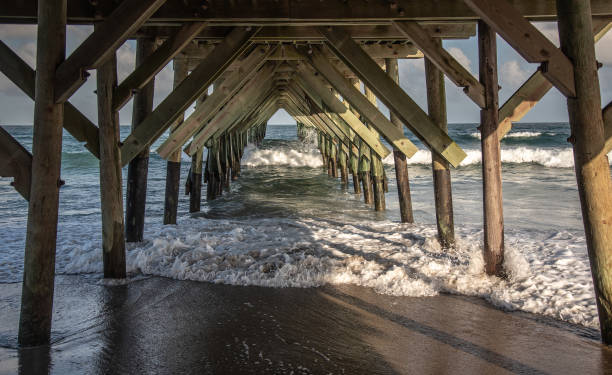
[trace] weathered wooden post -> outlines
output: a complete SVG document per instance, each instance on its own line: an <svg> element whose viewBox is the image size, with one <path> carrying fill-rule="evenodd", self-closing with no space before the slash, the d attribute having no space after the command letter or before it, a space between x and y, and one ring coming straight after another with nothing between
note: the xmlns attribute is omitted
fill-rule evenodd
<svg viewBox="0 0 612 375"><path fill-rule="evenodd" d="M396 148L394 148L393 152L396 178L400 210L401 223L413 223L414 221L411 198L409 179L406 156ZM397 59L385 59L386 70L389 76L399 85L399 72ZM390 110L390 121L395 125L403 132L403 125L394 113Z"/></svg>
<svg viewBox="0 0 612 375"><path fill-rule="evenodd" d="M59 196L62 138L63 104L56 104L54 87L56 68L64 61L66 40L66 0L38 0L38 29L37 36L36 81L32 154L32 173L25 247L24 268L18 341L21 346L35 346L50 343L54 284L55 258Z"/></svg>
<svg viewBox="0 0 612 375"><path fill-rule="evenodd" d="M98 120L100 144L100 178L102 225L102 239L104 274L104 278L125 278L126 274L125 253L125 242L121 160L120 141L119 112L113 109L113 93L117 83L117 64L116 55L114 52L108 59L97 68L97 76Z"/></svg>
<svg viewBox="0 0 612 375"><path fill-rule="evenodd" d="M341 149L339 151L339 163L342 185L344 189L348 188L348 173L347 156L345 152Z"/></svg>
<svg viewBox="0 0 612 375"><path fill-rule="evenodd" d="M434 188L436 217L439 243L446 249L455 243L454 230L454 224L450 168L449 163L437 153L432 152L432 164ZM447 133L447 122L445 89L444 76L429 59L425 58L425 67L428 107L428 114L434 124ZM435 39L437 44L441 46L441 39Z"/></svg>
<svg viewBox="0 0 612 375"><path fill-rule="evenodd" d="M374 202L376 211L384 211L386 207L384 185L384 167L381 158L375 153L371 151L372 171L372 182L374 189ZM366 86L364 88L365 94L368 99L373 105L377 107L377 99L373 92ZM369 126L370 130L379 138L378 132L370 124Z"/></svg>
<svg viewBox="0 0 612 375"><path fill-rule="evenodd" d="M186 192L190 197L190 206L189 211L190 213L199 212L201 208L201 199L202 177L203 148L200 148L192 157L190 172L187 185ZM205 94L196 101L196 108L201 105L207 99L207 94Z"/></svg>
<svg viewBox="0 0 612 375"><path fill-rule="evenodd" d="M503 207L502 198L501 155L498 131L498 88L496 38L496 33L483 21L479 21L478 26L479 56L479 79L485 90L485 101L486 107L480 112L481 122L480 127L481 137L482 159L484 226L484 256L486 273L492 275L503 276L504 242Z"/></svg>
<svg viewBox="0 0 612 375"><path fill-rule="evenodd" d="M350 161L350 168L352 176L353 181L354 193L357 194L361 194L361 189L359 177L359 148L353 146L351 150ZM357 142L361 142L358 139Z"/></svg>
<svg viewBox="0 0 612 375"><path fill-rule="evenodd" d="M178 202L180 179L181 157L181 150L179 149L168 158L167 165L164 216L164 224L176 224L178 206ZM174 60L174 80L173 87L175 88L188 76L188 66L186 61L182 60ZM180 116L173 128L182 122L184 116Z"/></svg>
<svg viewBox="0 0 612 375"><path fill-rule="evenodd" d="M371 173L370 168L371 168L370 161L372 157L372 153L370 152L370 148L364 143L366 142L361 142L360 148L359 167L359 173L362 184L363 193L364 197L364 203L369 204L374 204L374 195L372 187Z"/></svg>
<svg viewBox="0 0 612 375"><path fill-rule="evenodd" d="M567 101L571 131L570 141L573 145L576 177L581 204L586 239L598 310L602 341L608 345L612 344L612 260L612 185L608 160L604 147L604 132L601 108L601 100L593 40L590 2L586 0L557 0L558 24L561 48L567 57L573 62L576 97L568 97Z"/></svg>
<svg viewBox="0 0 612 375"><path fill-rule="evenodd" d="M148 169L149 157L149 148L145 148L143 151L130 161L128 168L128 176L126 196L126 217L125 221L126 237L126 242L140 242L143 240L145 213ZM153 109L154 85L154 77L146 86L136 92L133 101L132 130L133 132ZM137 42L136 63L137 67L141 65L150 54L154 52L155 48L155 41L150 38L139 38Z"/></svg>

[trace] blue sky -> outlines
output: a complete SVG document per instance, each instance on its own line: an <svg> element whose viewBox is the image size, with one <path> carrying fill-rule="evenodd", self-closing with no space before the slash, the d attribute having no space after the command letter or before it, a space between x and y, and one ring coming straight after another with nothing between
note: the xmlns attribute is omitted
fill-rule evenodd
<svg viewBox="0 0 612 375"><path fill-rule="evenodd" d="M501 89L500 94L500 106L537 68L537 64L528 64L514 50L498 37L498 66ZM33 116L33 102L0 72L0 125L10 125L31 124ZM34 67L36 50L36 25L0 25L0 39L7 44L30 65ZM415 60L400 60L400 85L426 111L426 91L423 59ZM448 116L449 123L476 123L479 118L479 110L463 92L447 79L446 83ZM567 111L564 97L554 87L522 121L527 122L558 122L567 121ZM597 59L604 65L599 72L603 106L612 101L612 31L596 44ZM478 60L477 39L473 37L466 40L448 40L444 42L444 47L477 78L478 74ZM95 93L95 71L92 76L75 94L70 101L95 123L97 122L97 103ZM117 51L119 80L123 79L134 69L135 57L135 42L129 40ZM155 106L171 92L173 72L171 62L156 76ZM71 52L92 32L92 27L78 26L69 26L67 32L67 54ZM552 41L558 45L558 37L556 23L549 22L534 24ZM288 114L281 110L270 119L270 124L289 124L294 122ZM130 124L132 106L130 101L120 112L120 120L122 124ZM387 109L381 106L383 112L388 113Z"/></svg>

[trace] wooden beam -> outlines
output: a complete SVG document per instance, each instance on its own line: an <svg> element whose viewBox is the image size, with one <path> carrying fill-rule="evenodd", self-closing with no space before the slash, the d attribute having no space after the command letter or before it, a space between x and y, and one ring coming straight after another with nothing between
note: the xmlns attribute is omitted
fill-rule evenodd
<svg viewBox="0 0 612 375"><path fill-rule="evenodd" d="M180 126L176 128L164 142L160 145L156 151L162 158L166 158L173 152L181 148L185 143L191 137L216 114L221 107L249 80L255 75L264 63L267 56L272 53L276 46L262 46L256 48L243 60L239 62L234 62L234 65L240 65L235 74L229 75L227 79L218 86L207 100L202 103ZM266 68L271 71L274 67L270 65Z"/></svg>
<svg viewBox="0 0 612 375"><path fill-rule="evenodd" d="M400 210L401 223L414 223L414 219L411 196L408 170L407 166L406 155L396 149L393 150L396 183L398 194L398 203ZM399 84L399 71L397 59L387 59L385 62L385 67L387 73L393 81ZM397 128L399 130L403 132L403 125L396 115L390 110L390 120ZM435 183L435 176L434 178L434 185Z"/></svg>
<svg viewBox="0 0 612 375"><path fill-rule="evenodd" d="M128 168L128 174L126 186L125 213L125 234L126 242L142 242L144 237L144 232L146 199L149 159L149 149L145 148L134 158L130 162ZM153 111L154 87L155 80L153 78L134 95L132 115L132 130L139 126L142 121ZM155 40L151 38L141 38L137 40L136 61L136 67L140 66L155 50ZM118 92L116 87L113 94L114 95ZM115 102L115 97L113 96L113 102Z"/></svg>
<svg viewBox="0 0 612 375"><path fill-rule="evenodd" d="M501 140L511 129L513 122L518 122L536 105L553 86L543 75L541 71L537 70L501 107L499 113L500 125L498 131ZM607 18L593 18L593 27L594 39L597 43L612 27L612 22Z"/></svg>
<svg viewBox="0 0 612 375"><path fill-rule="evenodd" d="M485 270L488 275L504 276L504 234L501 168L501 154L499 138L497 133L498 123L498 89L496 35L494 30L483 21L479 21L478 27L479 65L480 80L485 88L486 108L482 109L480 115L480 123L482 158L483 204L484 241L483 256L485 263Z"/></svg>
<svg viewBox="0 0 612 375"><path fill-rule="evenodd" d="M612 345L612 258L612 181L609 160L604 151L605 136L601 108L601 98L593 38L589 1L558 0L558 26L561 49L574 63L575 97L568 97L567 102L571 134L570 140L573 146L576 180L581 206L585 236L595 295L602 341L607 345Z"/></svg>
<svg viewBox="0 0 612 375"><path fill-rule="evenodd" d="M605 144L604 153L609 153L612 149L612 101L602 110L602 115L604 123L604 128Z"/></svg>
<svg viewBox="0 0 612 375"><path fill-rule="evenodd" d="M258 28L251 28L237 27L227 36L223 43L218 45L210 56L206 59L162 102L155 109L143 122L143 123L128 136L121 147L122 155L122 161L125 165L143 149L153 143L172 123L175 119L183 113L192 102L208 88L223 71L246 47L251 36L257 32Z"/></svg>
<svg viewBox="0 0 612 375"><path fill-rule="evenodd" d="M58 67L56 77L55 99L57 103L62 103L68 100L73 93L86 81L88 69L95 69L111 55L115 53L118 47L148 19L167 0L125 0L110 14L104 22L96 26L95 31Z"/></svg>
<svg viewBox="0 0 612 375"><path fill-rule="evenodd" d="M349 0L344 1L296 0L259 0L255 2L248 2L220 0L207 0L205 9L200 1L168 0L150 19L150 24L175 24L180 21L189 21L197 19L204 21L213 21L219 24L238 23L248 24L299 25L330 23L338 24L343 23L355 24L359 23L386 24L391 19L433 21L444 20L477 20L478 15L459 0L438 0L434 2L427 2L410 0L376 1ZM118 5L114 0L96 0L96 6L81 0L69 0L68 23L83 24L106 18ZM32 1L0 1L0 22L36 23L36 3ZM556 9L554 1L512 0L513 5L522 15L531 19L543 19L550 20L556 18ZM602 15L612 15L612 4L607 0L591 0L593 14Z"/></svg>
<svg viewBox="0 0 612 375"><path fill-rule="evenodd" d="M101 207L102 219L102 250L104 278L126 278L125 242L122 184L122 172L119 146L120 142L119 133L119 113L112 109L112 98L113 90L117 83L117 65L115 53L98 67L97 73L98 120L100 132L100 162L99 166L100 174Z"/></svg>
<svg viewBox="0 0 612 375"><path fill-rule="evenodd" d="M142 89L151 80L171 61L174 56L181 52L206 25L203 21L184 24L173 36L169 38L160 46L127 77L121 83L115 90L113 107L116 111L124 106L130 99L134 91Z"/></svg>
<svg viewBox="0 0 612 375"><path fill-rule="evenodd" d="M4 43L0 40L0 71L4 74L28 96L33 100L35 99L35 86L36 72ZM99 159L99 143L98 128L77 109L67 101L64 107L64 116L63 127L76 139L81 142L86 142L85 147L95 156Z"/></svg>
<svg viewBox="0 0 612 375"><path fill-rule="evenodd" d="M12 177L15 179L11 184L24 199L29 200L31 179L32 159L32 155L15 139L4 129L0 126L0 176L5 177Z"/></svg>
<svg viewBox="0 0 612 375"><path fill-rule="evenodd" d="M491 1L487 0L464 0L466 4L513 47L523 58L532 63L541 63L540 69L545 77L567 97L574 97L575 89L573 70L573 65L567 56L530 23L513 5L506 0Z"/></svg>
<svg viewBox="0 0 612 375"><path fill-rule="evenodd" d="M192 142L186 153L191 156L206 143L206 141L216 133L221 132L232 124L240 116L254 107L253 105L261 92L267 92L272 86L272 82L270 79L273 73L273 66L266 66L262 71L253 78L239 91L233 97L208 123L200 125L201 129Z"/></svg>
<svg viewBox="0 0 612 375"><path fill-rule="evenodd" d="M379 59L387 58L410 59L415 59L422 58L423 54L412 44L389 44L385 45L381 44L363 44L362 47L372 58ZM291 45L284 44L274 52L268 59L271 60L279 60L283 61L288 60L304 60L304 57L295 50ZM325 50L323 52L331 59L338 59L335 55Z"/></svg>
<svg viewBox="0 0 612 375"><path fill-rule="evenodd" d="M464 67L433 38L429 34L429 33L416 22L412 21L399 21L394 23L397 28L404 34L426 55L428 59L452 81L458 86L462 87L467 96L477 105L481 108L485 107L484 89L477 79Z"/></svg>
<svg viewBox="0 0 612 375"><path fill-rule="evenodd" d="M35 80L36 94L34 110L31 183L28 208L28 216L24 258L24 266L18 339L20 348L50 344L53 306L55 263L61 165L63 106L55 103L54 83L57 67L64 61L66 44L66 0L38 0L39 24L37 30L36 76Z"/></svg>
<svg viewBox="0 0 612 375"><path fill-rule="evenodd" d="M293 26L274 25L263 27L261 31L250 40L254 42L265 42L323 42L324 40L316 28L305 26ZM395 42L405 40L405 36L390 24L373 25L365 23L360 25L349 25L345 26L356 40L378 42L382 41ZM430 22L426 21L418 23L433 37L452 39L464 39L475 35L475 22ZM221 26L213 20L215 26L206 28L194 38L199 41L214 42L222 40L228 30L229 26ZM176 27L166 26L144 26L132 37L155 37L164 38L174 34Z"/></svg>
<svg viewBox="0 0 612 375"><path fill-rule="evenodd" d="M312 99L321 103L320 106L330 108L324 112L334 120L338 117L348 126L377 154L382 158L386 157L391 151L381 143L379 138L365 125L328 90L324 88L322 83L309 71L302 64L299 68L299 75L296 80L297 82ZM391 144L399 144L407 154L413 156L417 149L410 141L406 142L402 140L403 136L399 130L400 135L393 133L389 138Z"/></svg>
<svg viewBox="0 0 612 375"><path fill-rule="evenodd" d="M341 59L346 65L350 67L387 107L395 113L405 125L433 151L438 153L452 165L456 167L467 155L447 134L434 124L425 112L407 95L403 89L390 78L386 74L346 33L339 29L333 28L318 28L328 41L330 47ZM361 112L363 105L350 103ZM317 58L317 64L322 66L321 59ZM380 129L375 122L370 123ZM346 96L336 87L344 97Z"/></svg>

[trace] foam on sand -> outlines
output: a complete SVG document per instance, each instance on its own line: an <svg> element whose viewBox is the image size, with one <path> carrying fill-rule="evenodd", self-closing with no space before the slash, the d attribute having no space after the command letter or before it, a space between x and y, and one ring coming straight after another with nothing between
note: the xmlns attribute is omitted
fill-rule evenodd
<svg viewBox="0 0 612 375"><path fill-rule="evenodd" d="M597 327L598 323L584 238L568 232L526 233L507 231L505 264L510 279L504 280L484 275L481 244L482 230L459 227L457 247L447 251L441 249L435 237L436 230L434 225L405 225L389 222L368 222L355 225L319 219L290 219L272 218L253 221L185 218L176 226L157 226L143 243L129 246L127 254L128 271L133 274L155 275L173 278L239 285L254 285L270 287L312 287L328 284L352 284L373 288L377 293L401 296L432 296L442 292L479 296L506 310L520 310L544 315L590 327ZM101 250L90 242L88 246L64 243L61 253L70 254L62 272L73 273L102 272Z"/></svg>

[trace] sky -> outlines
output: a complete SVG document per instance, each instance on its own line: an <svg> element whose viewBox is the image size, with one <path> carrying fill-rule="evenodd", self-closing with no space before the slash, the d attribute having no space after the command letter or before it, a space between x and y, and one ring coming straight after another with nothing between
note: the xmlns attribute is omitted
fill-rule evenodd
<svg viewBox="0 0 612 375"><path fill-rule="evenodd" d="M537 68L538 64L529 64L502 39L498 37L498 70L501 89L499 93L500 106L508 99ZM33 101L19 90L10 80L0 73L0 125L31 125L33 118ZM33 68L36 56L36 25L0 25L0 38ZM424 59L408 59L399 61L400 85L420 107L427 111L424 65ZM446 90L448 119L448 123L477 123L479 119L479 108L458 88L446 78ZM554 88L523 118L522 122L566 122L568 118L565 98ZM604 65L599 71L600 84L603 107L612 100L612 30L596 44L596 52L597 60ZM461 40L444 40L444 48L450 53L476 77L478 77L478 58L477 37ZM97 124L97 101L95 93L95 71L91 71L88 81L71 97L70 102L93 122ZM136 46L134 41L128 41L118 49L117 53L119 82L134 70ZM154 106L158 104L171 92L173 79L172 62L156 76L155 87ZM67 52L68 56L93 30L92 26L67 26ZM558 35L556 22L542 22L533 24L558 47ZM280 110L270 119L269 124L294 124L295 122L284 110ZM132 105L131 100L120 112L120 124L130 124ZM380 102L381 112L388 114L388 110Z"/></svg>

